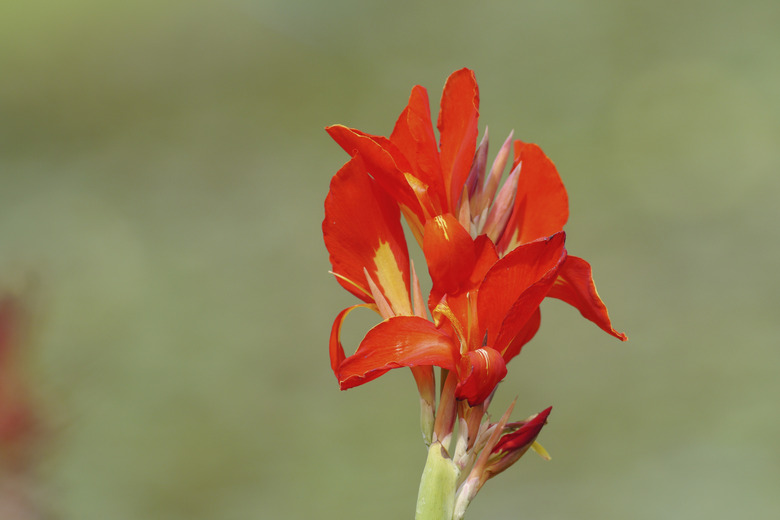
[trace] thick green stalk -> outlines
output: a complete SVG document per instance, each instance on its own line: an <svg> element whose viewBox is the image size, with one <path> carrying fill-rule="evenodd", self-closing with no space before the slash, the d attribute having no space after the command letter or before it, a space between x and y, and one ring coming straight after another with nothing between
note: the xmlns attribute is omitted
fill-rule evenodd
<svg viewBox="0 0 780 520"><path fill-rule="evenodd" d="M456 465L450 458L446 451L439 442L434 442L430 446L426 463L421 479L416 510L415 520L452 520L454 508L455 494L459 471Z"/></svg>

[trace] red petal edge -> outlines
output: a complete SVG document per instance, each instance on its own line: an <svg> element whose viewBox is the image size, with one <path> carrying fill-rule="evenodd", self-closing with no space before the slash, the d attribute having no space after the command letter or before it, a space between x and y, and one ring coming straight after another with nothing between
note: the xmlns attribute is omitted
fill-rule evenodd
<svg viewBox="0 0 780 520"><path fill-rule="evenodd" d="M477 144L479 108L479 90L473 71L465 68L455 72L447 79L443 92L437 125L440 133L441 168L450 203L449 210L454 210L463 191L463 187L470 172Z"/></svg>
<svg viewBox="0 0 780 520"><path fill-rule="evenodd" d="M548 296L562 300L577 308L584 317L594 323L607 333L623 341L628 339L624 333L617 332L612 326L606 306L599 296L592 278L592 269L588 262L579 257L568 256L562 267L554 284Z"/></svg>
<svg viewBox="0 0 780 520"><path fill-rule="evenodd" d="M369 330L354 355L346 358L340 365L337 376L342 390L361 385L378 377L394 368L420 366L437 366L450 370L456 368L454 355L457 350L457 342L446 333L436 328L432 322L416 316L396 316L388 319Z"/></svg>
<svg viewBox="0 0 780 520"><path fill-rule="evenodd" d="M371 291L364 273L364 267L375 280L383 279L390 287L380 287L389 298L388 290L393 289L397 298L404 299L403 288L407 289L406 301L410 279L408 251L397 205L366 172L364 163L359 154L343 166L331 180L330 189L325 202L325 218L322 225L324 239L337 280L345 289L364 301L372 303ZM382 257L386 264L378 265L376 254L382 244L389 246L392 255ZM382 276L376 276L382 269Z"/></svg>
<svg viewBox="0 0 780 520"><path fill-rule="evenodd" d="M554 164L537 145L515 141L515 159L513 168L522 162L512 214L498 243L498 250L505 251L514 243L523 244L552 234L562 230L568 219L568 196L559 174Z"/></svg>

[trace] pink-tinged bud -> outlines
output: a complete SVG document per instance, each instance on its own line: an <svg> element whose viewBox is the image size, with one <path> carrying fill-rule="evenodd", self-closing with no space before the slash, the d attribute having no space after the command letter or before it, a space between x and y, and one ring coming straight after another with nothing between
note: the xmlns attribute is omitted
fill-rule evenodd
<svg viewBox="0 0 780 520"><path fill-rule="evenodd" d="M483 188L484 179L486 171L486 166L488 151L488 128L486 127L484 136L478 148L477 148L470 172L464 187L467 191L469 199L473 197L481 192ZM461 205L465 199L461 199Z"/></svg>
<svg viewBox="0 0 780 520"><path fill-rule="evenodd" d="M469 198L467 191L467 187L464 186L464 188L458 215L458 221L464 229L470 232L472 225L472 218L470 205Z"/></svg>
<svg viewBox="0 0 780 520"><path fill-rule="evenodd" d="M494 160L492 167L482 190L477 192L472 199L472 215L480 215L483 211L489 207L496 193L507 162L511 151L513 135L513 130L502 146Z"/></svg>
<svg viewBox="0 0 780 520"><path fill-rule="evenodd" d="M488 236L495 243L497 243L504 230L512 212L515 198L517 192L518 180L522 163L519 163L517 167L513 169L499 192L483 226L482 232Z"/></svg>
<svg viewBox="0 0 780 520"><path fill-rule="evenodd" d="M515 405L515 400L510 405L492 431L471 471L461 486L456 497L454 519L458 519L462 518L469 503L471 502L487 479L485 469L490 460L493 449L499 441L499 438L505 427ZM478 440L478 444L482 444Z"/></svg>
<svg viewBox="0 0 780 520"><path fill-rule="evenodd" d="M511 433L505 433L491 451L491 455L484 471L485 480L493 477L508 468L524 455L527 450L531 448L544 425L552 407L548 408L538 414L527 419L521 426ZM506 429L514 427L516 425L507 425Z"/></svg>

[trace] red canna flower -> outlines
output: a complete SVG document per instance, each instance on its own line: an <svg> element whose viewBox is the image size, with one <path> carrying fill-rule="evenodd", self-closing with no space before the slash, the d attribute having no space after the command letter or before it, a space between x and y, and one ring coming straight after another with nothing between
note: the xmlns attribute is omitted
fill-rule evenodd
<svg viewBox="0 0 780 520"><path fill-rule="evenodd" d="M488 137L477 146L479 93L473 72L465 68L452 74L445 83L437 125L439 136L437 144L426 89L417 85L388 139L338 125L326 130L353 157L333 178L325 204L324 237L337 282L363 302L342 310L335 319L330 336L330 364L342 390L372 381L392 369L410 367L421 395L423 432L429 449L430 478L424 472L419 507L429 510L423 494L460 475L457 492L441 493L442 507L453 508L458 519L485 481L508 468L530 448L547 455L535 441L547 419L550 408L524 421L509 423L512 406L497 423L491 423L486 409L498 384L507 374L507 365L536 333L541 323L540 303L548 296L565 301L609 334L625 341L625 335L613 329L607 310L596 290L589 263L566 252L564 227L568 218L568 196L555 166L537 145L507 138L487 171ZM368 331L353 355L347 357L340 339L343 320L356 307L372 308L383 320ZM401 220L403 215L424 255L433 285L425 300L408 253ZM441 367L441 390L436 413L434 367ZM446 450L458 422L458 436L451 459ZM511 172L499 189L511 153Z"/></svg>
<svg viewBox="0 0 780 520"><path fill-rule="evenodd" d="M511 134L500 150L490 173L486 175L487 139L476 146L479 94L473 72L465 68L451 75L444 88L438 122L440 139L437 147L425 88L416 86L389 139L340 126L328 127L328 132L354 158L334 177L326 204L325 239L339 283L388 320L369 332L354 355L347 359L338 337L342 321L355 306L344 310L336 319L331 337L331 364L343 390L364 383L398 367L438 366L458 373L457 397L474 405L483 402L506 373L506 365L537 332L540 321L539 305L546 295L564 300L609 333L623 340L625 336L612 328L607 311L597 293L587 261L566 254L562 229L568 217L568 197L555 167L538 146L515 140L513 168L500 192L497 188L512 145ZM399 219L399 208L423 248L433 285L428 304L435 321L429 322L419 305L412 311L408 254Z"/></svg>
<svg viewBox="0 0 780 520"><path fill-rule="evenodd" d="M351 156L360 155L368 172L382 189L397 203L419 244L425 249L425 232L430 222L445 215L453 216L473 238L485 234L495 245L498 255L502 256L521 244L548 237L562 230L568 218L568 196L555 166L537 145L512 140L511 134L500 149L489 173L486 168L488 147L487 133L481 144L477 147L479 92L473 71L461 68L449 77L444 88L437 125L440 135L438 147L431 119L427 91L421 86L415 87L389 138L372 135L339 125L328 127L328 132ZM607 311L595 288L589 264L578 257L570 256L562 267L560 275L549 295L567 302L608 333L623 340L627 337L612 328ZM511 172L502 188L497 190L512 148L514 155Z"/></svg>

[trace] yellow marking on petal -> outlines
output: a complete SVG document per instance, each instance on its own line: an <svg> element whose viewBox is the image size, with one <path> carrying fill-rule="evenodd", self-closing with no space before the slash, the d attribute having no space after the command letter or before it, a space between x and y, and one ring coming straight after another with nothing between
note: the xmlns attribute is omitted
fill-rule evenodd
<svg viewBox="0 0 780 520"><path fill-rule="evenodd" d="M419 199L419 194L424 194L428 187L426 184L409 172L404 172L404 176L407 182Z"/></svg>
<svg viewBox="0 0 780 520"><path fill-rule="evenodd" d="M486 372L489 372L490 363L490 359L488 354L487 353L484 349L480 348L475 351L484 359Z"/></svg>
<svg viewBox="0 0 780 520"><path fill-rule="evenodd" d="M437 215L434 219L435 224L440 228L444 236L444 240L450 241L450 239L447 228L445 218L441 215Z"/></svg>
<svg viewBox="0 0 780 520"><path fill-rule="evenodd" d="M531 449L534 451L544 459L547 460L551 460L551 456L549 454L541 444L537 442L535 442L531 445Z"/></svg>
<svg viewBox="0 0 780 520"><path fill-rule="evenodd" d="M431 311L437 326L440 325L442 316L446 317L450 322L459 338L460 344L461 355L465 355L468 350L468 342L463 330L462 325L446 302L442 301Z"/></svg>
<svg viewBox="0 0 780 520"><path fill-rule="evenodd" d="M388 242L382 242L375 251L374 256L374 262L377 268L376 281L377 285L381 288L386 298L390 304L396 315L413 315L411 307L409 292L404 279L404 274L397 262L392 249Z"/></svg>
<svg viewBox="0 0 780 520"><path fill-rule="evenodd" d="M431 218L433 214L441 213L441 209L438 203L432 199L429 193L429 186L411 173L407 172L404 172L404 176L408 184L411 188L423 212L423 217L426 221Z"/></svg>

